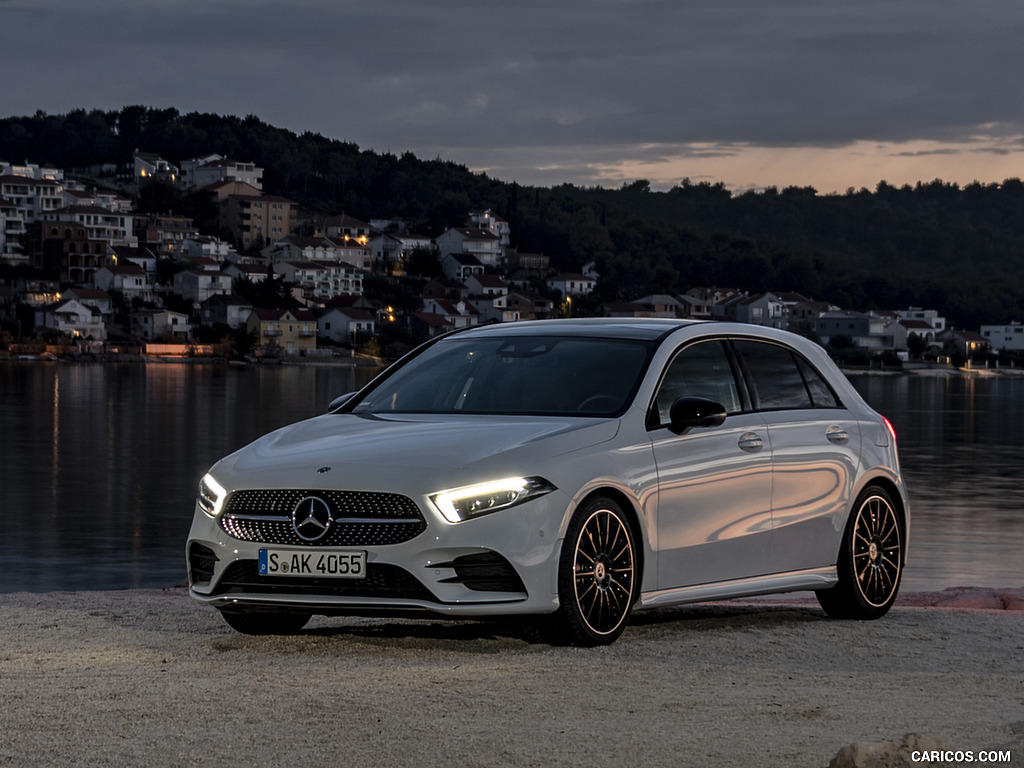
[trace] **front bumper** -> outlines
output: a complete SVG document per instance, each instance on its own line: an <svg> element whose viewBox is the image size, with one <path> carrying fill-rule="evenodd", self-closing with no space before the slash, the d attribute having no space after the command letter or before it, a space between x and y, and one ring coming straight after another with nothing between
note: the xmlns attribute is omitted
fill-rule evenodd
<svg viewBox="0 0 1024 768"><path fill-rule="evenodd" d="M346 579L259 575L257 566L260 548L281 547L281 542L245 540L232 535L240 530L230 519L211 518L197 504L186 550L191 597L213 607L303 611L322 614L403 613L422 612L455 616L490 616L552 613L557 607L557 570L561 544L559 532L569 501L557 491L518 506L455 524L447 522L423 499L418 504L426 523L422 532L400 543L320 546L290 542L286 548L314 553L366 552L366 578Z"/></svg>

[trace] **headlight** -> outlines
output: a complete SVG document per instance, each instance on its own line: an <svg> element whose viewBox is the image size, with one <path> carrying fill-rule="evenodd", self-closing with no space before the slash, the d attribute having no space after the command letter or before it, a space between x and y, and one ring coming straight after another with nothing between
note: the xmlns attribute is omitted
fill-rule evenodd
<svg viewBox="0 0 1024 768"><path fill-rule="evenodd" d="M200 481L197 500L199 505L207 515L214 517L219 513L225 497L226 493L225 489L217 483L215 479L208 473Z"/></svg>
<svg viewBox="0 0 1024 768"><path fill-rule="evenodd" d="M540 477L526 478L516 477L449 490L435 494L430 497L434 504L449 522L455 523L508 508L545 494L556 488L548 482Z"/></svg>

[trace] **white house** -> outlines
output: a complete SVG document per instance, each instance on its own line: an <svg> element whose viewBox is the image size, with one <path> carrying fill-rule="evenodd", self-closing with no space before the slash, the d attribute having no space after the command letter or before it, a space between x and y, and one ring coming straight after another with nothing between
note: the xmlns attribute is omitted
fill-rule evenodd
<svg viewBox="0 0 1024 768"><path fill-rule="evenodd" d="M775 294L769 292L753 296L749 296L736 304L736 320L739 322L781 329L787 328L789 314L788 309L784 301Z"/></svg>
<svg viewBox="0 0 1024 768"><path fill-rule="evenodd" d="M157 179L176 183L179 176L179 171L177 167L162 158L158 154L152 153L135 151L133 154L134 180L136 184Z"/></svg>
<svg viewBox="0 0 1024 768"><path fill-rule="evenodd" d="M101 314L104 318L112 316L112 303L110 295L102 290L93 288L77 287L68 288L61 296L68 299L74 299L86 306L94 307L100 310Z"/></svg>
<svg viewBox="0 0 1024 768"><path fill-rule="evenodd" d="M369 245L374 263L380 264L379 269L384 272L391 272L411 256L412 252L418 249L429 250L435 250L435 245L429 237L422 235L399 233L385 233L370 239Z"/></svg>
<svg viewBox="0 0 1024 768"><path fill-rule="evenodd" d="M862 346L876 352L906 352L908 331L904 321L894 312L882 310L872 310L867 313L869 320L869 337L862 340Z"/></svg>
<svg viewBox="0 0 1024 768"><path fill-rule="evenodd" d="M917 320L927 323L933 330L935 335L942 333L946 330L946 319L935 310L927 310L915 307L904 310L897 310L895 313L905 320Z"/></svg>
<svg viewBox="0 0 1024 768"><path fill-rule="evenodd" d="M182 161L180 169L180 182L184 188L200 187L224 181L237 181L245 183L262 190L262 180L264 169L250 162L242 162L231 160L218 154L212 154L206 156Z"/></svg>
<svg viewBox="0 0 1024 768"><path fill-rule="evenodd" d="M465 283L471 295L506 295L509 291L509 282L502 277L494 274L487 274L475 273L467 276Z"/></svg>
<svg viewBox="0 0 1024 768"><path fill-rule="evenodd" d="M145 247L120 246L107 246L107 254L109 263L116 265L135 265L142 268L152 282L156 275L157 257L151 250Z"/></svg>
<svg viewBox="0 0 1024 768"><path fill-rule="evenodd" d="M101 310L96 307L87 305L71 297L39 308L35 312L35 320L36 326L50 329L67 334L71 337L101 341L106 340L106 331Z"/></svg>
<svg viewBox="0 0 1024 768"><path fill-rule="evenodd" d="M586 296L590 294L596 285L596 279L579 274L571 273L563 273L551 277L546 280L548 288L559 291L563 297L571 297Z"/></svg>
<svg viewBox="0 0 1024 768"><path fill-rule="evenodd" d="M371 224L346 214L342 214L328 217L324 223L324 230L327 238L342 238L346 237L358 239L362 238L368 240L372 232Z"/></svg>
<svg viewBox="0 0 1024 768"><path fill-rule="evenodd" d="M347 343L358 340L359 336L365 334L373 334L375 330L375 316L365 309L332 307L320 313L317 319L318 333L319 338L332 340L338 343Z"/></svg>
<svg viewBox="0 0 1024 768"><path fill-rule="evenodd" d="M62 191L64 206L96 206L113 212L128 213L132 211L133 204L131 199L113 191L90 189L80 189L64 188Z"/></svg>
<svg viewBox="0 0 1024 768"><path fill-rule="evenodd" d="M472 303L465 301L454 302L442 299L428 299L424 301L423 313L439 315L453 328L462 328L477 325L480 321L480 312Z"/></svg>
<svg viewBox="0 0 1024 768"><path fill-rule="evenodd" d="M820 337L823 344L829 344L834 337L845 337L851 339L856 346L870 347L871 343L869 339L871 328L871 320L867 314L845 311L832 311L821 314L815 321L814 331Z"/></svg>
<svg viewBox="0 0 1024 768"><path fill-rule="evenodd" d="M200 257L205 257L221 261L230 260L232 255L237 255L230 244L214 236L202 235L193 235L185 239L183 243L183 251L186 256L195 258Z"/></svg>
<svg viewBox="0 0 1024 768"><path fill-rule="evenodd" d="M522 319L519 310L510 299L511 294L507 293L480 294L472 295L465 301L471 306L479 313L479 322L514 322Z"/></svg>
<svg viewBox="0 0 1024 768"><path fill-rule="evenodd" d="M21 241L27 233L24 208L0 196L0 260L11 264L26 263L29 256L22 250Z"/></svg>
<svg viewBox="0 0 1024 768"><path fill-rule="evenodd" d="M334 256L326 260L336 261L369 271L372 269L373 262L371 244L366 236L354 237L344 235L340 237L327 238L334 248Z"/></svg>
<svg viewBox="0 0 1024 768"><path fill-rule="evenodd" d="M214 295L231 293L232 287L232 278L230 274L219 271L215 272L186 270L174 275L173 281L174 291L195 304L202 303Z"/></svg>
<svg viewBox="0 0 1024 768"><path fill-rule="evenodd" d="M442 270L447 276L459 281L465 281L471 274L483 274L485 267L474 255L463 253L448 253L441 257Z"/></svg>
<svg viewBox="0 0 1024 768"><path fill-rule="evenodd" d="M672 318L685 316L686 308L680 301L673 296L666 294L652 294L634 300L630 303L639 307L631 313L627 311L621 312L625 316L658 317Z"/></svg>
<svg viewBox="0 0 1024 768"><path fill-rule="evenodd" d="M512 289L504 298L504 306L506 311L514 312L516 319L530 320L551 318L555 315L554 304L552 300L535 292L522 289Z"/></svg>
<svg viewBox="0 0 1024 768"><path fill-rule="evenodd" d="M8 167L6 171L0 175L0 198L20 210L26 224L40 219L44 213L52 212L64 207L63 191L64 183L48 178L36 178L11 172L16 169Z"/></svg>
<svg viewBox="0 0 1024 768"><path fill-rule="evenodd" d="M48 236L55 237L63 235L64 239L70 239L73 231L81 230L85 237L91 241L105 242L112 246L138 246L138 238L134 232L134 220L132 216L124 213L112 211L93 205L73 205L42 213L41 218L44 223L44 229Z"/></svg>
<svg viewBox="0 0 1024 768"><path fill-rule="evenodd" d="M470 227L488 231L499 238L499 259L504 260L510 245L510 227L509 222L489 209L483 210L470 211L468 223Z"/></svg>
<svg viewBox="0 0 1024 768"><path fill-rule="evenodd" d="M145 301L150 301L153 297L153 290L148 276L142 268L134 264L124 265L107 265L96 270L94 277L95 286L107 292L118 291L129 301L136 298Z"/></svg>
<svg viewBox="0 0 1024 768"><path fill-rule="evenodd" d="M231 328L244 327L253 308L251 303L237 295L232 293L213 295L201 303L200 316L204 325L224 324Z"/></svg>
<svg viewBox="0 0 1024 768"><path fill-rule="evenodd" d="M303 300L324 303L335 296L347 294L360 294L362 290L362 273L351 265L345 262L303 261L289 261L275 264L274 269L277 274L282 275L286 282L294 284L300 291Z"/></svg>
<svg viewBox="0 0 1024 768"><path fill-rule="evenodd" d="M920 338L926 345L937 346L941 346L937 339L937 335L933 326L925 320L915 319L902 319L898 322L906 331L908 339L913 336Z"/></svg>
<svg viewBox="0 0 1024 768"><path fill-rule="evenodd" d="M465 254L473 256L485 267L497 267L501 261L501 245L499 236L487 230L481 229L457 228L450 228L436 238L436 243L442 257L452 254Z"/></svg>
<svg viewBox="0 0 1024 768"><path fill-rule="evenodd" d="M992 348L998 350L1017 351L1024 350L1024 326L1019 322L1012 322L1007 325L981 325L980 330L981 336L991 344Z"/></svg>
<svg viewBox="0 0 1024 768"><path fill-rule="evenodd" d="M344 263L356 268L369 270L372 266L371 248L365 237L354 238L346 235L335 238L298 236L292 235L277 241L263 249L262 254L271 263L307 261Z"/></svg>
<svg viewBox="0 0 1024 768"><path fill-rule="evenodd" d="M133 335L150 341L165 338L173 338L177 341L187 341L191 333L191 327L187 315L165 309L139 310L130 314L131 331Z"/></svg>

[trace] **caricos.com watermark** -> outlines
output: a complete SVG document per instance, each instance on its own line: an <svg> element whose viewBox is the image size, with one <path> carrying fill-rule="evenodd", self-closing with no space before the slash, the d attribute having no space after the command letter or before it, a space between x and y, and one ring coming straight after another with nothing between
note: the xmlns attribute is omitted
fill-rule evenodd
<svg viewBox="0 0 1024 768"><path fill-rule="evenodd" d="M956 750L945 749L941 750L912 750L909 757L913 763L930 764L964 764L975 763L998 764L1010 764L1012 760L1011 750Z"/></svg>

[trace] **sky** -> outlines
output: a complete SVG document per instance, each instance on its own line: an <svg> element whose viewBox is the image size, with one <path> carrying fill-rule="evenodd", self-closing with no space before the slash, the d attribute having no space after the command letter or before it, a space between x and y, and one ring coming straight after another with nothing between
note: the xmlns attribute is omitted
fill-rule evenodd
<svg viewBox="0 0 1024 768"><path fill-rule="evenodd" d="M767 187L810 186L822 193L931 181L991 183L1024 176L1024 81L1020 50L1024 34L1024 2L1017 0L193 0L0 0L0 117L135 105L257 117L271 125L355 143L363 149L451 160L505 181L547 186L563 183L614 188L641 178L664 190L684 180L723 183L734 192Z"/></svg>

